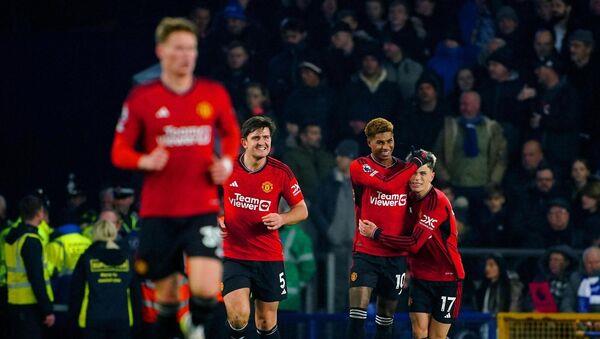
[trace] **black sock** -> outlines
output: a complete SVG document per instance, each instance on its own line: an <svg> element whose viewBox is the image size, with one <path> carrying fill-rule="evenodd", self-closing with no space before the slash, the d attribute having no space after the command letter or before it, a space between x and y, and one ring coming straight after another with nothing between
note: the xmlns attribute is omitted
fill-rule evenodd
<svg viewBox="0 0 600 339"><path fill-rule="evenodd" d="M377 326L376 331L375 339L390 339L392 338L393 328L393 317L388 317L376 315L375 321Z"/></svg>
<svg viewBox="0 0 600 339"><path fill-rule="evenodd" d="M201 325L205 326L209 323L213 316L214 311L217 305L217 300L213 298L209 298L191 297L189 301L189 306L190 312L192 319L192 323L196 326Z"/></svg>
<svg viewBox="0 0 600 339"><path fill-rule="evenodd" d="M365 335L364 323L367 317L367 313L366 309L358 308L351 308L349 312L349 322L348 329L347 338L356 339L363 339Z"/></svg>
<svg viewBox="0 0 600 339"><path fill-rule="evenodd" d="M156 304L157 313L156 330L155 336L160 339L167 338L171 338L177 334L179 327L177 323L176 316L178 310L180 305L178 304L162 304L158 303L160 304Z"/></svg>
<svg viewBox="0 0 600 339"><path fill-rule="evenodd" d="M246 337L246 335L247 323L243 328L239 329L235 329L227 320L227 325L229 329L229 338L232 339L245 339Z"/></svg>
<svg viewBox="0 0 600 339"><path fill-rule="evenodd" d="M278 326L276 324L272 329L268 330L263 330L257 329L257 333L259 334L259 338L264 339L281 339L280 334L278 330Z"/></svg>

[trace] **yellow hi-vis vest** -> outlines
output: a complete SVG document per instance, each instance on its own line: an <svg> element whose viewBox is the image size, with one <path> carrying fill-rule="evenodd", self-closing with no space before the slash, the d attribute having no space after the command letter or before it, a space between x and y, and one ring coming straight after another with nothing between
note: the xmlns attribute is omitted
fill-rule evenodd
<svg viewBox="0 0 600 339"><path fill-rule="evenodd" d="M5 243L4 246L7 271L8 304L25 305L38 304L30 283L28 280L26 271L23 260L21 256L21 250L23 245L28 237L34 238L42 243L42 238L37 234L27 233L23 235L12 244ZM53 301L54 297L48 273L46 269L44 269L44 278L46 286L46 291L50 300ZM43 256L44 267L46 266L46 259L44 253Z"/></svg>

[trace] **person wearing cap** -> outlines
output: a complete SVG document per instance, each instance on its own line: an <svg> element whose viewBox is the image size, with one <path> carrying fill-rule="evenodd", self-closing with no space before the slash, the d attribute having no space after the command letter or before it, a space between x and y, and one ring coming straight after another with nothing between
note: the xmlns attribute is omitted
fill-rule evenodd
<svg viewBox="0 0 600 339"><path fill-rule="evenodd" d="M313 51L307 44L307 33L305 25L301 20L292 17L283 19L280 25L280 34L283 45L282 50L269 61L268 68L267 85L274 100L274 105L279 112L285 103L284 98L288 96L300 83L300 77L298 65L307 58L316 56L317 52Z"/></svg>
<svg viewBox="0 0 600 339"><path fill-rule="evenodd" d="M383 44L383 49L386 59L384 63L384 68L387 72L388 80L398 84L402 96L406 101L412 98L415 92L415 85L423 71L423 66L404 54L401 40L394 36L385 36Z"/></svg>
<svg viewBox="0 0 600 339"><path fill-rule="evenodd" d="M443 90L439 78L431 72L425 72L418 80L415 86L416 90L416 95L410 102L407 108L407 113L400 119L393 122L395 126L400 126L399 131L398 140L414 145L419 148L428 149L432 149L434 145L439 132L443 127L444 119L449 113L448 108L443 99ZM405 149L403 153L409 152Z"/></svg>
<svg viewBox="0 0 600 339"><path fill-rule="evenodd" d="M536 95L535 107L530 120L530 127L534 134L539 137L548 160L552 163L557 165L567 173L571 163L579 153L580 146L579 134L581 130L581 108L579 95L564 76L564 69L561 60L557 58L549 58L535 67L535 73L541 88L540 93Z"/></svg>
<svg viewBox="0 0 600 339"><path fill-rule="evenodd" d="M595 159L597 163L600 163L600 150L597 146L600 141L600 120L598 117L597 111L600 106L600 67L598 63L593 61L593 56L595 49L595 40L591 31L579 29L573 32L569 37L570 63L567 69L567 79L576 90L581 97L582 103L582 115L583 123L582 133L585 149L589 155Z"/></svg>
<svg viewBox="0 0 600 339"><path fill-rule="evenodd" d="M544 247L549 247L564 244L576 248L582 248L583 240L581 230L577 228L573 224L571 216L571 207L568 201L562 198L555 198L548 203L546 214L546 225L542 233Z"/></svg>
<svg viewBox="0 0 600 339"><path fill-rule="evenodd" d="M496 20L498 29L497 36L505 41L509 47L510 47L517 53L525 53L527 47L527 41L523 34L520 25L520 21L515 10L509 6L503 6L498 11L496 15Z"/></svg>
<svg viewBox="0 0 600 339"><path fill-rule="evenodd" d="M297 136L299 127L310 121L314 122L319 125L323 133L327 133L324 137L325 143L328 144L331 138L330 130L330 124L334 114L335 92L324 82L324 72L323 67L317 60L307 59L298 64L301 81L301 85L296 88L286 100L283 112L283 120L290 136Z"/></svg>
<svg viewBox="0 0 600 339"><path fill-rule="evenodd" d="M400 90L397 85L387 79L387 72L383 67L383 56L381 50L376 46L369 46L361 52L361 69L353 75L351 81L341 94L341 104L339 108L339 119L335 119L339 126L339 140L343 138L354 138L361 141L366 122L378 116L387 118L392 120L402 116L403 110L403 99Z"/></svg>
<svg viewBox="0 0 600 339"><path fill-rule="evenodd" d="M122 220L122 224L121 233L124 233L123 236L126 236L131 233L139 231L139 224L138 226L139 217L136 211L133 210L132 207L135 201L135 192L133 188L127 187L116 187L114 191L114 208L119 214L120 219Z"/></svg>
<svg viewBox="0 0 600 339"><path fill-rule="evenodd" d="M360 63L360 51L364 46L361 42L354 39L350 26L344 22L339 22L330 30L331 43L326 53L326 60L329 82L331 86L337 89L341 88L347 84L352 74L355 73Z"/></svg>
<svg viewBox="0 0 600 339"><path fill-rule="evenodd" d="M336 165L321 183L317 200L310 212L311 218L317 226L320 242L316 245L324 251L328 249L334 256L335 264L334 285L336 286L333 299L333 309L328 309L328 311L342 312L348 310L348 294L349 282L347 277L351 264L349 254L352 250L355 226L355 219L352 184L350 178L350 164L359 154L359 147L356 141L348 139L344 139L335 147Z"/></svg>

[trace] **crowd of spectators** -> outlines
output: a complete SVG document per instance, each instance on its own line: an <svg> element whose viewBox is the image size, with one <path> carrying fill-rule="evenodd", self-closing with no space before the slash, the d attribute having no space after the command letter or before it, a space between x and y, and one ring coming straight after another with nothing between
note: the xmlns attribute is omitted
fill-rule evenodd
<svg viewBox="0 0 600 339"><path fill-rule="evenodd" d="M280 131L274 144L274 153L292 168L305 194L311 217L301 225L313 247L317 262L327 253L333 253L338 265L336 310L344 311L348 268L354 227L353 206L349 176L349 161L368 152L363 131L366 123L374 117L385 117L395 124L396 156L403 158L410 144L433 151L438 157L436 184L450 195L460 226L460 247L550 249L540 262L538 274L522 278L508 268L501 256L493 255L469 267L468 274L482 281L473 297L472 307L487 312L536 309L536 299L531 289L552 294L556 311L594 310L600 306L584 301L597 288L600 257L597 247L600 243L600 182L597 177L600 160L600 68L595 46L600 39L600 0L367 0L363 1L321 0L231 0L224 7L204 2L192 9L190 16L199 29L199 56L197 74L221 81L229 91L240 121L256 115L266 115L276 120ZM587 248L581 268L575 251ZM322 288L323 270L319 267L317 277ZM140 83L145 77L139 75L134 78Z"/></svg>

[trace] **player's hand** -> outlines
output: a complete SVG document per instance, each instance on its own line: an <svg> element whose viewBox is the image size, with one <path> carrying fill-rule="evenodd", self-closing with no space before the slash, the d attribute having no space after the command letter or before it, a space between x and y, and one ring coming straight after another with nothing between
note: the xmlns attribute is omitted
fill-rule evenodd
<svg viewBox="0 0 600 339"><path fill-rule="evenodd" d="M414 146L411 146L411 150L410 155L408 161L414 163L419 167L423 166L423 165L429 161L428 157L428 153L425 150L421 149L417 149L416 150Z"/></svg>
<svg viewBox="0 0 600 339"><path fill-rule="evenodd" d="M360 234L364 236L369 238L373 238L375 234L375 232L378 228L375 224L367 220L359 220L359 230Z"/></svg>
<svg viewBox="0 0 600 339"><path fill-rule="evenodd" d="M224 223L224 218L222 217L218 217L217 219L220 230L221 236L222 237L224 238L225 237L228 235L226 226Z"/></svg>
<svg viewBox="0 0 600 339"><path fill-rule="evenodd" d="M55 316L54 314L50 314L46 316L43 323L48 327L52 327L54 325L55 321Z"/></svg>
<svg viewBox="0 0 600 339"><path fill-rule="evenodd" d="M164 146L159 145L148 154L142 155L138 163L138 168L142 170L151 171L159 171L163 169L166 165L168 161L169 157L169 153Z"/></svg>
<svg viewBox="0 0 600 339"><path fill-rule="evenodd" d="M229 157L225 157L221 158L214 157L212 165L209 168L211 178L214 184L219 185L223 184L224 181L228 179L231 174L233 169L233 165L232 161Z"/></svg>
<svg viewBox="0 0 600 339"><path fill-rule="evenodd" d="M282 215L277 213L271 213L262 217L263 224L270 230L276 230L283 226L285 223L284 219Z"/></svg>

